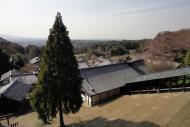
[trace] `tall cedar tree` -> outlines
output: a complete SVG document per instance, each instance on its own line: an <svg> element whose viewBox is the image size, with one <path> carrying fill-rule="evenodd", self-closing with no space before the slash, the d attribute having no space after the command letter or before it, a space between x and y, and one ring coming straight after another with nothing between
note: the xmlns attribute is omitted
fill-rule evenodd
<svg viewBox="0 0 190 127"><path fill-rule="evenodd" d="M31 101L33 106L38 113L40 119L42 119L44 123L48 123L52 118L56 117L57 112L59 112L60 122L60 127L64 127L65 125L63 119L63 114L74 113L78 112L82 104L81 91L82 78L81 78L79 69L78 68L78 64L74 55L73 48L69 37L68 36L68 32L62 21L61 14L58 12L52 29L50 29L50 34L49 34L47 43L43 51L40 64L40 70L36 87L33 91L31 97Z"/></svg>

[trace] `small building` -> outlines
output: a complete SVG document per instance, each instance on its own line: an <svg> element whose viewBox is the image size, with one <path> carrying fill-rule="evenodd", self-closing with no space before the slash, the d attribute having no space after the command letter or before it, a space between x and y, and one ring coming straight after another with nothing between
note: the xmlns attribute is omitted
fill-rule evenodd
<svg viewBox="0 0 190 127"><path fill-rule="evenodd" d="M0 88L0 114L4 114L13 113L17 112L26 96L31 87L31 85L27 84L24 83L18 80L15 80L9 83L10 84L4 85L4 86Z"/></svg>
<svg viewBox="0 0 190 127"><path fill-rule="evenodd" d="M21 73L20 71L13 69L15 70L11 70L1 76L1 81L2 83L0 87L0 114L4 114L17 112L18 111L20 107L25 107L22 105L30 105L27 103L29 103L27 99L26 98L27 93L31 90L32 86L37 83L37 77L35 73Z"/></svg>
<svg viewBox="0 0 190 127"><path fill-rule="evenodd" d="M112 61L107 59L102 56L98 57L94 55L90 58L92 59L88 61L90 67L94 67L99 66L108 65L114 63Z"/></svg>
<svg viewBox="0 0 190 127"><path fill-rule="evenodd" d="M23 74L21 72L15 69L14 69L12 70L11 70L3 74L0 79L1 83L1 86L9 83L12 81L12 78L21 74Z"/></svg>
<svg viewBox="0 0 190 127"><path fill-rule="evenodd" d="M0 86L3 86L17 79L21 81L26 84L30 84L31 85L36 83L37 81L37 74L33 72L34 73L23 73L15 69L11 70L7 72L1 76L1 80L0 81L1 81L1 85Z"/></svg>
<svg viewBox="0 0 190 127"><path fill-rule="evenodd" d="M119 63L89 68L81 69L81 74L84 79L83 81L82 88L82 92L83 90L82 96L83 100L89 104L90 105L95 105L104 102L121 94L122 90L121 88L124 86L125 86L125 82L128 78L129 79L143 75L149 73L149 72L144 63L142 60L138 60L138 61L131 62Z"/></svg>
<svg viewBox="0 0 190 127"><path fill-rule="evenodd" d="M29 63L32 64L39 64L40 60L40 57L34 57L33 59L29 60Z"/></svg>
<svg viewBox="0 0 190 127"><path fill-rule="evenodd" d="M105 59L105 60L98 64L98 66L102 66L111 64L113 63L109 60Z"/></svg>
<svg viewBox="0 0 190 127"><path fill-rule="evenodd" d="M79 69L89 68L88 63L85 61L79 61L78 63Z"/></svg>

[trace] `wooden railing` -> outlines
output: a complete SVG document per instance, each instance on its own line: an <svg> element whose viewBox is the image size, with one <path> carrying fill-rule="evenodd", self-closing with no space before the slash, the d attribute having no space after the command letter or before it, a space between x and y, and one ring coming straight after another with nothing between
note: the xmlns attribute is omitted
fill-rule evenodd
<svg viewBox="0 0 190 127"><path fill-rule="evenodd" d="M9 113L11 114L1 115L0 116L0 121L8 119L13 116L14 116L15 113Z"/></svg>
<svg viewBox="0 0 190 127"><path fill-rule="evenodd" d="M2 121L2 120L7 120L7 125L10 126L10 122L9 122L9 119L10 117L14 116L14 113L6 114L6 115L0 115L0 121ZM17 126L13 126L13 127L17 127ZM12 126L11 126L12 127Z"/></svg>
<svg viewBox="0 0 190 127"><path fill-rule="evenodd" d="M18 122L14 123L13 123L8 126L10 127L18 127Z"/></svg>
<svg viewBox="0 0 190 127"><path fill-rule="evenodd" d="M18 124L18 122L14 123L13 123L9 125L1 125L1 124L0 122L0 127L19 127Z"/></svg>

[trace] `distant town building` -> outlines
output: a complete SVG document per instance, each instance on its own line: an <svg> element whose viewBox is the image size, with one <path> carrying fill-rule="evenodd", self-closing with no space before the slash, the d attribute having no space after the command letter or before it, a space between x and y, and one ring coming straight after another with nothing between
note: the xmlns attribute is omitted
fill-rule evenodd
<svg viewBox="0 0 190 127"><path fill-rule="evenodd" d="M39 64L40 60L40 58L38 57L36 57L30 60L29 61L30 64Z"/></svg>
<svg viewBox="0 0 190 127"><path fill-rule="evenodd" d="M105 59L105 60L98 64L98 66L102 66L111 64L113 63L109 60Z"/></svg>
<svg viewBox="0 0 190 127"><path fill-rule="evenodd" d="M17 79L18 80L19 80L26 84L35 84L37 81L37 73L33 72L34 73L22 73L19 71L15 69L11 70L2 75L1 78L0 82L1 82L0 86L3 86Z"/></svg>
<svg viewBox="0 0 190 127"><path fill-rule="evenodd" d="M91 67L102 66L112 64L113 62L107 59L102 56L98 57L94 56L92 56L91 60L87 61L89 62L89 66Z"/></svg>
<svg viewBox="0 0 190 127"><path fill-rule="evenodd" d="M79 61L78 63L79 69L89 68L88 63L85 61Z"/></svg>

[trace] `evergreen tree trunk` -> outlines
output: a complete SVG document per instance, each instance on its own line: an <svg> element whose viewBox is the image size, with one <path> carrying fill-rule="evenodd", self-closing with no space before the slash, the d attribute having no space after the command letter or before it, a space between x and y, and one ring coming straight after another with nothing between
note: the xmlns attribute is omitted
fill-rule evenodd
<svg viewBox="0 0 190 127"><path fill-rule="evenodd" d="M62 104L63 103L59 102L59 111L60 123L60 127L66 127L64 123L63 116Z"/></svg>

